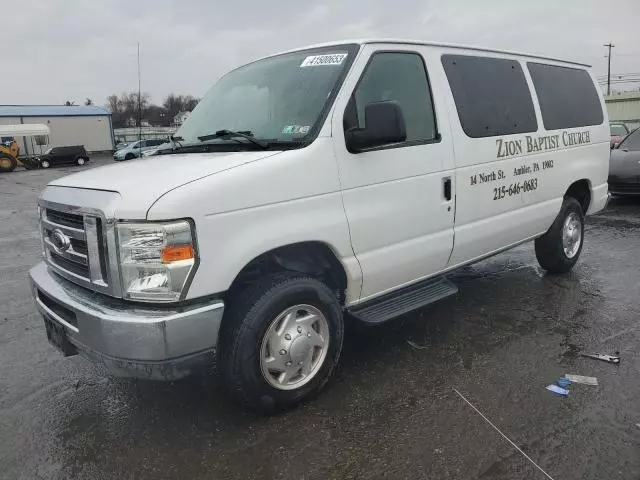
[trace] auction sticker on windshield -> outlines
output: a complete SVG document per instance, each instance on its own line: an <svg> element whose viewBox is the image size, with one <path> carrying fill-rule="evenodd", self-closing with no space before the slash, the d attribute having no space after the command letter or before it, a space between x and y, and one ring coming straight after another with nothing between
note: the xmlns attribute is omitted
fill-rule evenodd
<svg viewBox="0 0 640 480"><path fill-rule="evenodd" d="M308 56L304 59L300 66L301 67L321 66L330 65L341 65L344 60L348 54L346 53L338 53L336 54L324 54L320 55Z"/></svg>

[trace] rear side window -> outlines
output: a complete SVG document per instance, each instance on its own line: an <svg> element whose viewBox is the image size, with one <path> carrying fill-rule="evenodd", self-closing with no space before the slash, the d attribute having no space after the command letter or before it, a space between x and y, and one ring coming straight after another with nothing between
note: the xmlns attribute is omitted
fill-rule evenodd
<svg viewBox="0 0 640 480"><path fill-rule="evenodd" d="M450 85L462 127L467 136L475 138L534 132L537 131L537 122L532 99L520 62L508 59L459 55L442 55L442 63Z"/></svg>
<svg viewBox="0 0 640 480"><path fill-rule="evenodd" d="M594 83L586 70L574 68L529 62L527 65L532 78L540 106L545 129L550 130L598 125L602 123L604 118L600 101Z"/></svg>

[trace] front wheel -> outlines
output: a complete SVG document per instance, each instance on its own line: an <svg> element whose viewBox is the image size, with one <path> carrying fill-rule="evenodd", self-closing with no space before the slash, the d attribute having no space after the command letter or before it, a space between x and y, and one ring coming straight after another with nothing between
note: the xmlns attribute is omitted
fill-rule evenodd
<svg viewBox="0 0 640 480"><path fill-rule="evenodd" d="M17 162L15 158L11 156L7 155L3 153L0 153L0 172L10 172L14 170L17 166Z"/></svg>
<svg viewBox="0 0 640 480"><path fill-rule="evenodd" d="M321 390L328 380L337 362L342 348L344 327L341 307L334 292L321 282L305 275L294 273L285 273L267 276L231 299L228 311L224 319L219 341L218 359L222 375L233 396L246 406L267 413L293 407Z"/></svg>
<svg viewBox="0 0 640 480"><path fill-rule="evenodd" d="M43 168L45 169L50 167L51 165L49 161L47 160L42 160L40 164L41 168Z"/></svg>
<svg viewBox="0 0 640 480"><path fill-rule="evenodd" d="M570 271L577 261L582 250L584 234L584 215L581 205L575 198L565 197L561 210L547 233L535 240L535 248L536 256L541 267L552 273L564 273Z"/></svg>

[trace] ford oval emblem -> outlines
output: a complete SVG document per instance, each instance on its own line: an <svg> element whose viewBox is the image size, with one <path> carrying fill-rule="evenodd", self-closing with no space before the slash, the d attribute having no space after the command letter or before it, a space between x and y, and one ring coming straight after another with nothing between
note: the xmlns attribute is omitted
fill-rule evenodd
<svg viewBox="0 0 640 480"><path fill-rule="evenodd" d="M62 252L66 251L70 248L71 244L70 238L66 235L59 229L55 229L50 235L50 239L52 243L56 249Z"/></svg>

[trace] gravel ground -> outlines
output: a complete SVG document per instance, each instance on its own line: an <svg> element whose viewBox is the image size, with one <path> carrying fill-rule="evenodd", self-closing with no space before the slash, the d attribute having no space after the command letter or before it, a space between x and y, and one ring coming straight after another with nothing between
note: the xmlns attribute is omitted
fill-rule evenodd
<svg viewBox="0 0 640 480"><path fill-rule="evenodd" d="M63 358L46 341L43 322L33 305L26 274L40 256L35 205L38 194L49 180L88 166L0 174L0 458L0 479L230 479L272 478L295 479L381 478L476 479L548 479L453 391L463 395L554 479L640 479L640 303L640 200L615 199L606 211L589 219L582 259L570 275L548 277L538 268L531 243L458 272L452 279L460 288L459 295L379 327L348 326L343 358L334 378L318 398L289 413L265 419L240 409L221 394L215 374L167 384L109 378L81 357ZM598 377L599 386L573 385L568 399L555 396L544 388L566 372ZM620 366L581 357L580 352L620 352ZM92 165L111 162L107 157L93 159Z"/></svg>

